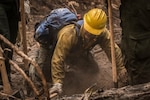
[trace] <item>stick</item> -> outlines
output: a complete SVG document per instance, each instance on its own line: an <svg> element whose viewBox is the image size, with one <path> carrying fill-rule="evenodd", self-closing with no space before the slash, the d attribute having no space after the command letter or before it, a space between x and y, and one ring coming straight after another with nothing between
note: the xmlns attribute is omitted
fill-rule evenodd
<svg viewBox="0 0 150 100"><path fill-rule="evenodd" d="M23 46L23 51L27 56L27 48L26 35L26 29L25 25L26 27L25 20L25 11L24 0L20 0L20 5L21 9L20 7L21 11L21 19L22 31L21 29L22 33L21 31L22 35L21 35L23 40L23 42L22 40ZM28 73L29 73L28 69L29 71L28 64L28 60L24 59L23 62L24 60L24 65L26 74L29 76ZM30 88L27 82L25 80L24 84L26 88L27 94L27 96L30 92Z"/></svg>
<svg viewBox="0 0 150 100"><path fill-rule="evenodd" d="M108 7L109 21L109 25L111 36L111 50L112 64L112 73L114 85L115 88L119 87L118 86L117 76L116 63L115 54L115 50L114 45L115 47L114 39L113 28L112 15L112 11L111 0L108 0Z"/></svg>
<svg viewBox="0 0 150 100"><path fill-rule="evenodd" d="M50 99L51 99L57 96L59 94L57 93L53 93L51 94L50 95Z"/></svg>
<svg viewBox="0 0 150 100"><path fill-rule="evenodd" d="M10 97L14 99L15 100L17 100L17 98L11 95L0 92L0 95L4 97Z"/></svg>
<svg viewBox="0 0 150 100"><path fill-rule="evenodd" d="M49 98L49 94L47 86L46 80L38 64L34 61L21 51L17 48L10 42L2 35L0 33L0 40L1 40L11 47L14 51L15 52L22 57L27 60L34 66L37 71L37 73L38 73L40 78L41 78L43 86L44 86L44 91L47 97L48 98Z"/></svg>
<svg viewBox="0 0 150 100"><path fill-rule="evenodd" d="M23 44L23 50L26 55L27 55L27 43L26 40L27 42L26 37L26 30L25 25L26 27L25 20L25 13L24 4L24 0L20 0L21 12L21 18L22 30ZM25 70L29 71L27 70L29 69L28 66L28 61L26 60L24 60Z"/></svg>
<svg viewBox="0 0 150 100"><path fill-rule="evenodd" d="M5 64L4 60L5 60L3 57L2 49L0 46L0 58L1 56L0 63L0 68L1 74L3 85L3 87L4 93L8 94L12 94L13 90L12 92L12 89L10 85L10 82L9 82L7 73Z"/></svg>
<svg viewBox="0 0 150 100"><path fill-rule="evenodd" d="M38 97L39 93L39 92L36 88L34 84L31 80L26 74L16 63L11 60L9 60L9 63L20 73L29 84L32 88L34 92Z"/></svg>

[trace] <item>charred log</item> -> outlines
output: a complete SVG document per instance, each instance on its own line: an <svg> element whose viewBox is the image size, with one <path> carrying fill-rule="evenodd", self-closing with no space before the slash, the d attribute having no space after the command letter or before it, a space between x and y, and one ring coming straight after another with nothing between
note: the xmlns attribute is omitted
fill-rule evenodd
<svg viewBox="0 0 150 100"><path fill-rule="evenodd" d="M106 90L103 92L97 92L97 93L92 95L90 98L90 100L150 100L150 83L144 83L146 84L142 84L133 86L128 86L116 89L117 88L109 89L111 90Z"/></svg>
<svg viewBox="0 0 150 100"><path fill-rule="evenodd" d="M131 86L127 86L120 88L116 89L118 88L113 88L108 90L104 90L100 89L92 92L90 91L91 92L87 92L83 94L78 94L67 97L67 96L61 98L60 100L150 100L150 83L146 83L144 84L137 85Z"/></svg>

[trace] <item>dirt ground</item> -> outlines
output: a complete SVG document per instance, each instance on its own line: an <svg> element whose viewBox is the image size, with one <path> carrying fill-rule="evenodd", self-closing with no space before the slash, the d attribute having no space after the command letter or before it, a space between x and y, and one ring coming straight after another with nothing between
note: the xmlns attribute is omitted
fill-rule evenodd
<svg viewBox="0 0 150 100"><path fill-rule="evenodd" d="M67 7L71 8L70 3L72 3L77 12L82 15L90 9L96 7L101 8L107 12L107 7L106 0L91 0L93 1L87 0L73 0L75 1L67 0L30 0L30 8L31 6L30 20L27 25L26 34L27 32L27 40L28 56L31 57L33 56L34 52L38 47L33 37L34 31L34 26L36 22L38 22L48 14L52 9L60 7ZM98 46L95 46L91 51L95 59L98 64L99 68L99 73L93 73L87 74L81 73L77 76L80 76L80 79L79 77L75 77L78 79L74 79L71 75L66 76L67 81L66 79L64 86L64 95L68 95L84 93L85 90L89 87L95 83L97 83L98 88L107 89L113 88L111 64L103 50ZM121 30L120 26L119 12L118 10L119 0L112 0L114 1L112 7L113 5L113 21L114 29L115 41L118 45L120 42ZM12 80L12 84L13 88L17 90L23 88L21 89L25 89L23 85L24 84L24 80L20 73L18 72L13 68L12 69L12 74L11 72ZM14 59L13 59L21 68L25 67L23 65L23 59L15 53L14 55ZM21 51L22 49L22 44L19 45L19 41L16 45ZM29 98L25 100L31 100L33 99Z"/></svg>

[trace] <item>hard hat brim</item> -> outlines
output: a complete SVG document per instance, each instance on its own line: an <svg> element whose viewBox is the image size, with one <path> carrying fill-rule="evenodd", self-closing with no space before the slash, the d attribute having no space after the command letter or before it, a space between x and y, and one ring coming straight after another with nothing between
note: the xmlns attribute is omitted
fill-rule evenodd
<svg viewBox="0 0 150 100"><path fill-rule="evenodd" d="M84 18L84 24L83 25L85 30L94 35L99 35L104 31L106 27L105 27L101 29L95 29L90 26L85 20Z"/></svg>

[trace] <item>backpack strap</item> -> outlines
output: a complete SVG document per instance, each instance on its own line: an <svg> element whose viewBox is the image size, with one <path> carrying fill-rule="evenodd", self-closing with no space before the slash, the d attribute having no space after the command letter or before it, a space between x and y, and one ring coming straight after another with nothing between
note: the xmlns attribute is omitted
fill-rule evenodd
<svg viewBox="0 0 150 100"><path fill-rule="evenodd" d="M83 20L78 20L80 21L75 22L77 21L72 21L73 24L75 24L75 28L78 36L80 37L80 29L83 23Z"/></svg>

